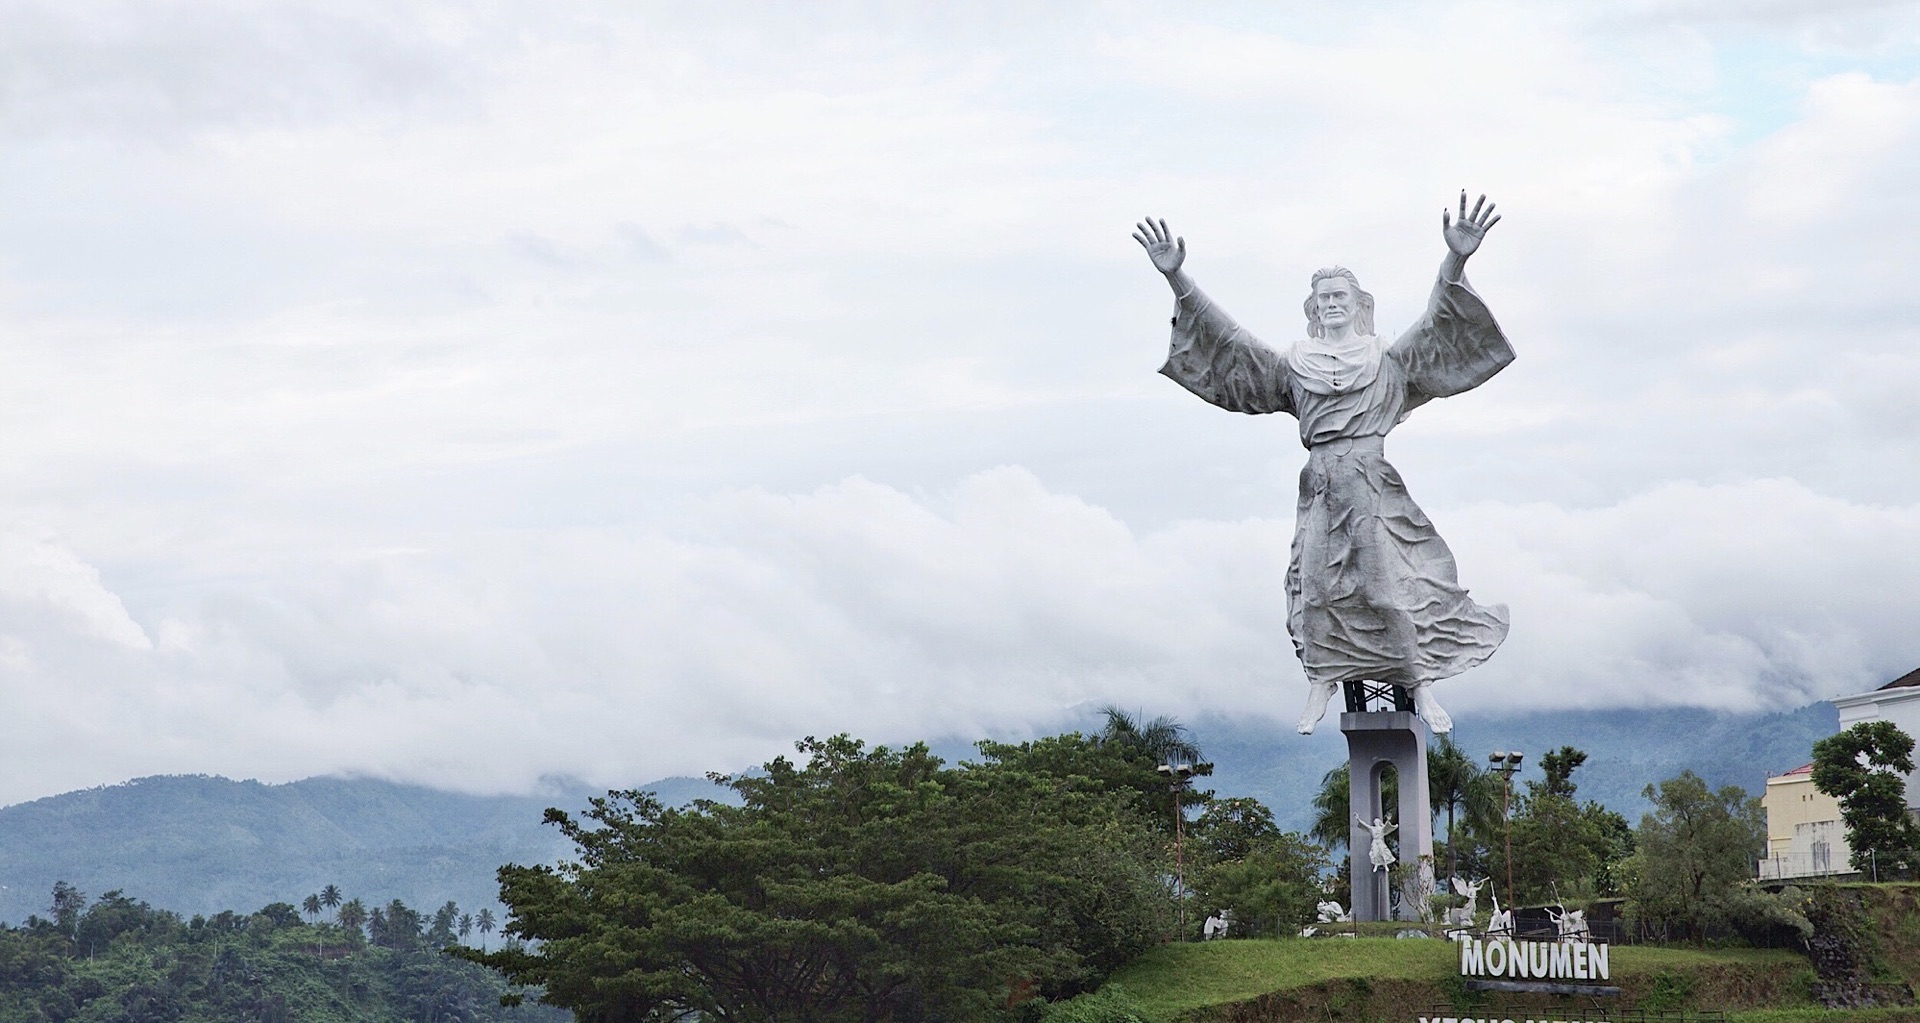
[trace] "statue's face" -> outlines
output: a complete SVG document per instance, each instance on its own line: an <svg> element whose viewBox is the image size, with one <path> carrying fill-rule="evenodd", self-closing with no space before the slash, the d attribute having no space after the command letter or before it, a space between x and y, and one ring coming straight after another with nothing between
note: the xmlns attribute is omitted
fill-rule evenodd
<svg viewBox="0 0 1920 1023"><path fill-rule="evenodd" d="M1314 286L1314 298L1316 318L1323 328L1332 330L1349 325L1352 321L1357 301L1352 285L1345 276L1335 276L1317 281Z"/></svg>

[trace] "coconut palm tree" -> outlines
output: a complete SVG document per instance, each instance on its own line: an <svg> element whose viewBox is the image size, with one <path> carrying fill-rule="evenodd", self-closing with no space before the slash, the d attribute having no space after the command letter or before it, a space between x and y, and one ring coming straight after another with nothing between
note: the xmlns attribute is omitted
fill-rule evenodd
<svg viewBox="0 0 1920 1023"><path fill-rule="evenodd" d="M302 902L301 909L309 918L310 926L317 924L317 919L322 909L320 897L316 894L309 894ZM324 940L316 929L316 942L317 954L324 956Z"/></svg>
<svg viewBox="0 0 1920 1023"><path fill-rule="evenodd" d="M484 908L475 916L475 925L482 935L483 952L485 950L486 938L495 928L494 916L490 908Z"/></svg>
<svg viewBox="0 0 1920 1023"><path fill-rule="evenodd" d="M1163 715L1144 722L1118 707L1110 705L1100 709L1107 721L1097 738L1104 743L1117 743L1147 755L1148 759L1161 763L1201 761L1203 755L1186 727L1173 718Z"/></svg>
<svg viewBox="0 0 1920 1023"><path fill-rule="evenodd" d="M351 934L359 935L361 927L369 917L366 908L359 898L355 898L344 902L338 910L337 919L339 925Z"/></svg>
<svg viewBox="0 0 1920 1023"><path fill-rule="evenodd" d="M1465 818L1468 833L1488 834L1497 828L1500 818L1500 782L1457 746L1447 734L1428 747L1428 770L1431 801L1436 813L1445 810L1449 877L1457 876L1457 843L1460 835L1456 825L1456 814Z"/></svg>
<svg viewBox="0 0 1920 1023"><path fill-rule="evenodd" d="M328 883L318 894L320 904L330 911L336 910L342 904L343 898L342 892L336 884Z"/></svg>

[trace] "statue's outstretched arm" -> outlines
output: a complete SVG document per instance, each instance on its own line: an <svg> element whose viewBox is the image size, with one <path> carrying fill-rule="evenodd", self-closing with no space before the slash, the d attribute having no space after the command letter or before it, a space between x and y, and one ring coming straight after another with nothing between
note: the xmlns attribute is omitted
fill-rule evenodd
<svg viewBox="0 0 1920 1023"><path fill-rule="evenodd" d="M1466 190L1460 193L1458 220L1454 219L1448 210L1443 209L1443 237L1449 251L1441 266L1440 276L1443 281L1454 282L1461 280L1467 258L1476 251L1488 230L1502 218L1494 214L1495 204L1487 202L1484 193L1477 199L1471 212L1466 207Z"/></svg>
<svg viewBox="0 0 1920 1023"><path fill-rule="evenodd" d="M1473 291L1464 278L1464 262L1477 250L1489 229L1501 219L1483 195L1469 210L1463 190L1457 219L1450 211L1443 211L1443 235L1448 251L1422 317L1388 347L1388 354L1403 366L1409 386L1408 411L1433 398L1461 393L1483 383L1513 361L1515 354L1483 301Z"/></svg>
<svg viewBox="0 0 1920 1023"><path fill-rule="evenodd" d="M1156 220L1150 217L1138 223L1132 236L1146 251L1155 268L1166 276L1177 297L1184 298L1194 290L1195 284L1182 268L1186 255L1186 248L1183 237L1173 237L1164 219Z"/></svg>
<svg viewBox="0 0 1920 1023"><path fill-rule="evenodd" d="M1256 339L1210 300L1183 269L1186 253L1184 239L1174 236L1163 220L1147 219L1137 224L1133 236L1171 286L1176 298L1168 358L1160 371L1206 401L1229 410L1252 414L1294 411L1289 382L1291 372L1282 354Z"/></svg>

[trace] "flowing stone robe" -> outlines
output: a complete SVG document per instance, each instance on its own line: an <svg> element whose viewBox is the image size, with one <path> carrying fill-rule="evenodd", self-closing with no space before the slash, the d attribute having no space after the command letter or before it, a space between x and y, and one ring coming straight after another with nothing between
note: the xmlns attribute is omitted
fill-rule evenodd
<svg viewBox="0 0 1920 1023"><path fill-rule="evenodd" d="M1290 634L1310 683L1368 680L1412 686L1462 673L1488 659L1507 636L1509 621L1506 605L1479 606L1459 584L1453 555L1383 455L1383 437L1427 400L1460 393L1482 384L1511 362L1515 354L1490 313L1464 280L1437 281L1422 319L1390 345L1371 335L1336 344L1323 339L1301 340L1283 352L1256 339L1196 288L1177 299L1169 358L1160 371L1210 403L1245 414L1286 412L1297 417L1301 441L1310 454L1300 476L1298 510L1286 583Z"/></svg>

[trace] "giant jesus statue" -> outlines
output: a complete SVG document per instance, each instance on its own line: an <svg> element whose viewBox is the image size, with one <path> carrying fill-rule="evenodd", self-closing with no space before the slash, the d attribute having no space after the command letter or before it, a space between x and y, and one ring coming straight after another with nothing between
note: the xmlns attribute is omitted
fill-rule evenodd
<svg viewBox="0 0 1920 1023"><path fill-rule="evenodd" d="M1308 337L1280 349L1259 341L1210 300L1183 269L1186 243L1172 236L1164 220L1141 222L1134 236L1177 295L1170 354L1161 371L1200 397L1225 409L1250 414L1284 412L1295 416L1308 457L1302 474L1287 582L1290 633L1312 689L1298 731L1311 733L1341 682L1389 683L1410 690L1415 710L1434 732L1449 733L1452 721L1432 696L1432 682L1461 673L1491 657L1510 627L1505 605L1477 605L1459 584L1452 553L1383 455L1383 438L1426 401L1467 391L1490 379L1515 357L1489 310L1463 277L1464 264L1499 218L1483 195L1469 212L1463 191L1457 216L1442 210L1443 236L1448 249L1423 316L1390 344L1374 334L1372 298L1345 267L1316 271L1305 304Z"/></svg>

